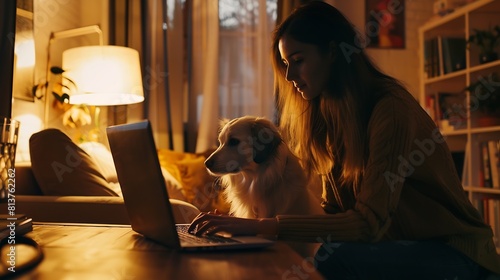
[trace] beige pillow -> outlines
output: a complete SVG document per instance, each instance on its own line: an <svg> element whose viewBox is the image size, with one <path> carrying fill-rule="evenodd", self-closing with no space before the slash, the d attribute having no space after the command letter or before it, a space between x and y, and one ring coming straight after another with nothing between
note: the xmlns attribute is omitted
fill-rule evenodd
<svg viewBox="0 0 500 280"><path fill-rule="evenodd" d="M39 184L44 195L81 195L85 196L100 195L105 195L122 196L120 186L118 182L117 175L111 152L102 144L97 142L86 142L77 146L73 141L62 132L56 129L48 129L32 135L30 142L30 153L32 157L32 167L35 178ZM163 175L170 198L187 201L183 193L181 183L164 168L162 168Z"/></svg>
<svg viewBox="0 0 500 280"><path fill-rule="evenodd" d="M103 144L96 142L86 142L79 145L86 153L90 155L99 168L100 172L101 172L108 182L109 187L114 190L117 194L121 196L121 190L119 185L116 171L112 155L110 151ZM186 197L184 195L182 191L182 186L180 182L164 168L162 167L162 172L165 182L169 198L182 200L186 201Z"/></svg>
<svg viewBox="0 0 500 280"><path fill-rule="evenodd" d="M55 129L46 129L34 134L30 138L30 152L32 168L35 177L44 195L65 196L75 195L90 196L118 196L118 194L109 187L105 177L101 174L97 165L87 153L79 147L65 134L59 130Z"/></svg>
<svg viewBox="0 0 500 280"><path fill-rule="evenodd" d="M94 142L85 142L78 145L81 148L92 158L98 167L101 173L108 182L118 183L117 175L114 163L111 152L102 143Z"/></svg>

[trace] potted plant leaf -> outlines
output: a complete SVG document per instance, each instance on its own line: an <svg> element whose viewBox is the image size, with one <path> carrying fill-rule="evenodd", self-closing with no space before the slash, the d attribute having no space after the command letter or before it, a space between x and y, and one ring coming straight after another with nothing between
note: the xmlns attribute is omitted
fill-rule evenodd
<svg viewBox="0 0 500 280"><path fill-rule="evenodd" d="M471 113L476 112L476 116L478 116L478 126L487 126L500 125L500 79L498 73L493 73L485 77L479 77L477 81L464 88L470 92L470 109Z"/></svg>
<svg viewBox="0 0 500 280"><path fill-rule="evenodd" d="M467 41L468 44L473 44L479 47L480 51L479 56L479 60L480 64L496 60L498 59L498 54L495 49L500 43L500 26L498 24L492 28L485 30L477 29L473 29L474 34L470 35Z"/></svg>
<svg viewBox="0 0 500 280"><path fill-rule="evenodd" d="M35 85L32 89L33 96L40 100L50 91L53 97L52 108L64 111L62 118L63 125L72 128L76 128L79 126L83 126L92 123L91 111L86 104L71 105L69 102L70 93L77 90L75 82L67 77L62 76L65 70L57 66L50 67L50 72L53 76L55 81L49 84L48 81ZM93 110L96 117L99 117L99 108Z"/></svg>
<svg viewBox="0 0 500 280"><path fill-rule="evenodd" d="M52 86L51 92L55 99L55 101L61 103L61 104L68 103L69 99L68 93L63 92L65 91L70 92L74 90L67 85L59 81ZM43 91L48 91L49 81L38 84L32 87L32 95L38 99L43 99L44 95ZM50 67L50 72L54 75L61 75L65 71L61 68L56 66ZM76 88L76 84L70 79L66 77L62 77L62 79L66 80L72 87Z"/></svg>

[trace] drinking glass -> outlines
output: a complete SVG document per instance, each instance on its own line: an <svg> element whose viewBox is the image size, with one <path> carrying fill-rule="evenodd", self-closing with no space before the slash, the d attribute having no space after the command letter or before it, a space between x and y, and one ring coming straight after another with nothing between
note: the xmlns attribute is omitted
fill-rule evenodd
<svg viewBox="0 0 500 280"><path fill-rule="evenodd" d="M14 194L15 190L15 161L16 149L20 125L19 121L4 117L0 117L0 184L0 200L4 202L7 198L9 193Z"/></svg>

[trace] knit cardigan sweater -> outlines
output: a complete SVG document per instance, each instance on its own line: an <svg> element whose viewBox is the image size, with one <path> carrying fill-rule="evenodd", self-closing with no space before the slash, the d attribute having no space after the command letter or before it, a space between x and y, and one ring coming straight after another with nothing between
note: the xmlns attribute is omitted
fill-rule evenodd
<svg viewBox="0 0 500 280"><path fill-rule="evenodd" d="M279 239L288 240L316 242L335 242L350 241L373 242L384 240L440 240L462 252L480 265L493 272L500 273L500 258L497 254L492 238L493 234L490 226L484 223L479 213L470 202L464 191L457 173L448 147L434 122L411 95L405 91L386 95L376 104L369 122L369 156L361 184L356 195L351 195L341 192L341 204L336 200L330 184L323 182L323 206L328 215L318 216L278 215ZM341 210L340 204L349 206Z"/></svg>

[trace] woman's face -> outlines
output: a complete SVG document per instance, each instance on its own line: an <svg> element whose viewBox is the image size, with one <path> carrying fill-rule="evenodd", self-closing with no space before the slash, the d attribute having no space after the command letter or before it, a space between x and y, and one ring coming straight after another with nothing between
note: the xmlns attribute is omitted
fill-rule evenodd
<svg viewBox="0 0 500 280"><path fill-rule="evenodd" d="M320 52L317 46L310 44L299 42L285 35L279 42L278 48L283 62L286 68L286 80L292 82L297 91L301 93L302 97L306 100L311 100L318 96L328 88L330 73L334 55L331 51L327 53Z"/></svg>

